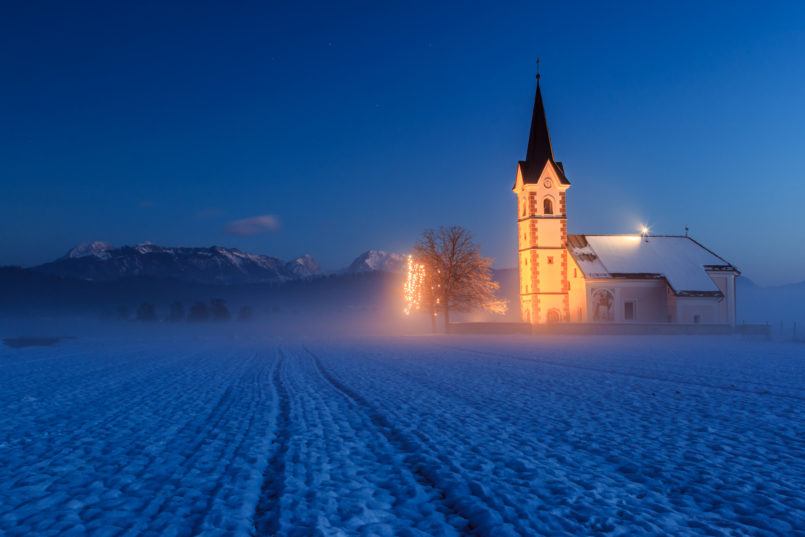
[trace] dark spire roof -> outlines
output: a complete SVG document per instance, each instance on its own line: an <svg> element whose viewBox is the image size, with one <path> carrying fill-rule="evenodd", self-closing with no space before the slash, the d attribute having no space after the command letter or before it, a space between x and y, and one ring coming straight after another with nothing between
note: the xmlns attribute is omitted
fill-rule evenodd
<svg viewBox="0 0 805 537"><path fill-rule="evenodd" d="M530 131L526 155L526 162L539 163L543 165L548 160L553 160L553 155L541 91L538 77Z"/></svg>
<svg viewBox="0 0 805 537"><path fill-rule="evenodd" d="M540 75L538 69L537 76L537 84L530 131L525 161L520 162L525 182L536 182L547 161L551 162L556 169L561 182L569 184L561 163L557 163L554 158L540 86Z"/></svg>

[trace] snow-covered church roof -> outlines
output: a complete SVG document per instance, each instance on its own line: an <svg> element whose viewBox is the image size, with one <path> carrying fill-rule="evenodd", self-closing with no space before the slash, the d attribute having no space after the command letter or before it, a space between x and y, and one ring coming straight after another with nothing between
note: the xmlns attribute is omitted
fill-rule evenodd
<svg viewBox="0 0 805 537"><path fill-rule="evenodd" d="M676 295L721 295L720 291L708 274L707 270L738 271L733 265L689 237L683 236L597 235L569 235L567 248L587 278L664 278Z"/></svg>

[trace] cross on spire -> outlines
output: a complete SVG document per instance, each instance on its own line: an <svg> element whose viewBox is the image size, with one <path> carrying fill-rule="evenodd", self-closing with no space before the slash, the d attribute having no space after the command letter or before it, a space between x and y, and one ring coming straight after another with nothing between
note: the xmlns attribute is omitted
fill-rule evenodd
<svg viewBox="0 0 805 537"><path fill-rule="evenodd" d="M540 72L540 59L538 56L536 61L537 65L537 70L536 77L538 86L539 85L539 81L541 77Z"/></svg>

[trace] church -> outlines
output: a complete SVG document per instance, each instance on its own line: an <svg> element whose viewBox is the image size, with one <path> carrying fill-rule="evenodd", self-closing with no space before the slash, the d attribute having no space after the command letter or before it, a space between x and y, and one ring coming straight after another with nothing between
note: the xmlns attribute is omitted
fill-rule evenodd
<svg viewBox="0 0 805 537"><path fill-rule="evenodd" d="M554 158L540 87L540 75L537 73L537 86L525 160L519 161L513 191L517 198L517 214L520 308L522 321L533 324L569 322L580 323L660 323L736 325L736 279L740 274L736 267L689 236L652 235L646 230L638 234L616 235L595 234L567 235L567 192L571 185L562 163Z"/></svg>

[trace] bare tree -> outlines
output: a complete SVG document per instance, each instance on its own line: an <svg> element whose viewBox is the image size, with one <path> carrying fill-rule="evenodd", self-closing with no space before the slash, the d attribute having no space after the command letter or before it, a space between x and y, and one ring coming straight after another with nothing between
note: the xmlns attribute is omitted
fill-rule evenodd
<svg viewBox="0 0 805 537"><path fill-rule="evenodd" d="M506 313L506 302L498 299L494 294L500 285L493 280L491 271L492 259L481 256L479 247L473 242L470 232L458 226L446 227L441 227L437 230L426 230L414 248L414 257L425 266L426 275L422 303L423 308L431 311L431 315L439 310L443 313L444 319L445 331L449 331L450 311L467 311L477 308L481 308L497 313Z"/></svg>

